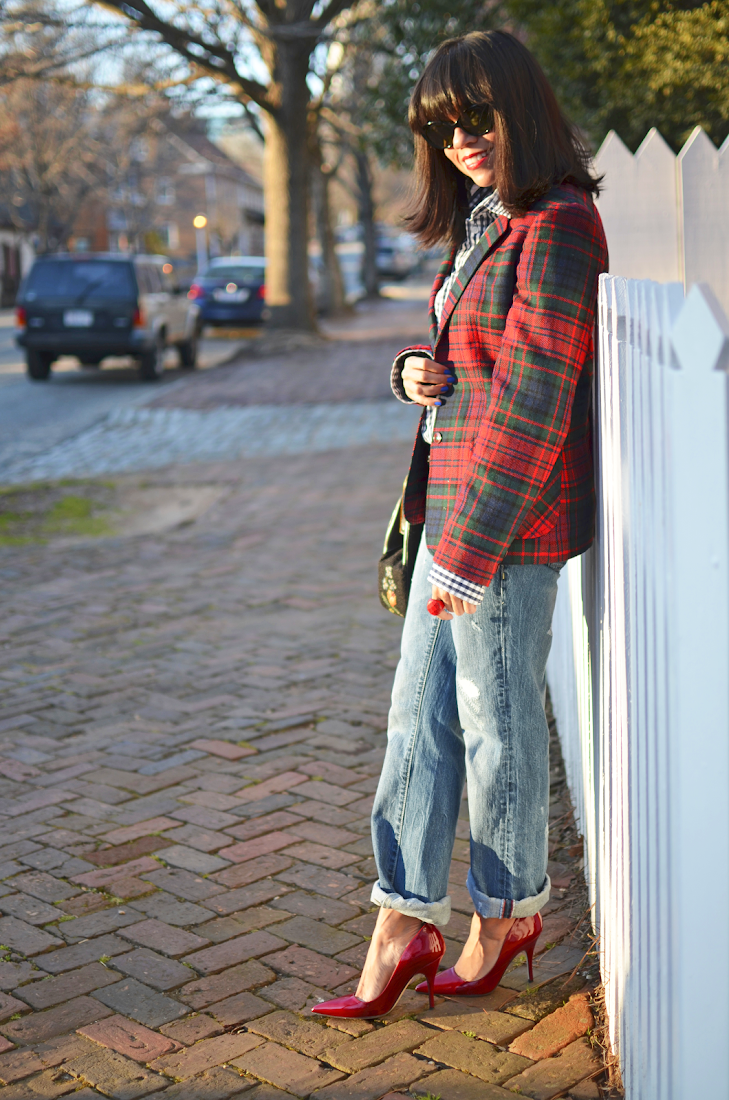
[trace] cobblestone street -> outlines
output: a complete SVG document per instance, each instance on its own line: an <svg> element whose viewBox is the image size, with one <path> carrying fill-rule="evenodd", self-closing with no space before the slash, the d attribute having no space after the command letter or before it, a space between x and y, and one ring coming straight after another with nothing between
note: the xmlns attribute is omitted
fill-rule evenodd
<svg viewBox="0 0 729 1100"><path fill-rule="evenodd" d="M149 412L153 417L247 415L261 438L226 461L141 462L138 483L171 491L181 486L214 487L214 503L195 520L158 534L0 547L0 1081L4 1100L163 1096L167 1100L292 1100L377 1100L397 1094L454 1100L597 1098L603 1055L591 1042L593 968L585 970L586 897L560 760L553 760L551 897L531 987L521 957L489 997L441 999L433 1011L412 988L383 1021L322 1021L307 1012L317 1001L354 990L376 916L368 900L375 875L368 817L384 752L386 719L402 624L377 602L375 567L385 526L405 475L413 413L394 404L390 428L357 429L356 405L382 408L392 351L416 334L411 315L387 306L385 332L360 320L335 340L341 358L312 347L283 359L228 365L167 389ZM452 966L469 929L468 813L465 798L450 875L453 907L444 966ZM305 418L319 415L330 426L318 444L311 431L300 446L279 446ZM122 460L84 473L125 469Z"/></svg>

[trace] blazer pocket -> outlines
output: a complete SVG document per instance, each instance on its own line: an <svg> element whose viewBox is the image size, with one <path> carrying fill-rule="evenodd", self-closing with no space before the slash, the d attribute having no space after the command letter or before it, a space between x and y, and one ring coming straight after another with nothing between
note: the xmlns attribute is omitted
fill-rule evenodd
<svg viewBox="0 0 729 1100"><path fill-rule="evenodd" d="M549 533L554 527L558 518L561 499L562 475L562 459L560 455L545 487L533 507L526 516L517 532L516 537L523 539L533 539L540 538Z"/></svg>

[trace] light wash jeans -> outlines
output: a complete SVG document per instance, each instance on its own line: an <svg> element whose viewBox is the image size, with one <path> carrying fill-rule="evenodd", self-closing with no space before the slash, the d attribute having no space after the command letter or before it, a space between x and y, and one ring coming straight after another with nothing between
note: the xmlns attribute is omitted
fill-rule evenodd
<svg viewBox="0 0 729 1100"><path fill-rule="evenodd" d="M417 557L402 638L402 654L395 677L388 729L388 746L372 812L372 834L379 879L372 891L372 902L441 926L450 918L449 870L464 781L468 784L471 864L467 884L476 912L483 917L523 917L535 914L549 898L550 882L546 874L549 803L548 729L545 714L545 675L560 564L500 566L476 613L445 621L432 617L425 607L432 591L427 579L433 559L423 539Z"/></svg>

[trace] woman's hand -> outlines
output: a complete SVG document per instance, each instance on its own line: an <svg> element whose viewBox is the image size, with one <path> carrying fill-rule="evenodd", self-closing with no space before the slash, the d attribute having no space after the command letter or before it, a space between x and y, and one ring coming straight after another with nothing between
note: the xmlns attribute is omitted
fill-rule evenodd
<svg viewBox="0 0 729 1100"><path fill-rule="evenodd" d="M426 406L436 406L442 403L441 395L447 392L455 382L455 376L451 369L429 359L416 356L407 356L402 372L403 387L407 395L413 402Z"/></svg>
<svg viewBox="0 0 729 1100"><path fill-rule="evenodd" d="M477 605L472 603L466 602L461 600L444 589L432 585L432 598L440 600L445 604L445 608L437 617L445 621L450 621L452 615L459 616L466 614L474 614L477 610Z"/></svg>

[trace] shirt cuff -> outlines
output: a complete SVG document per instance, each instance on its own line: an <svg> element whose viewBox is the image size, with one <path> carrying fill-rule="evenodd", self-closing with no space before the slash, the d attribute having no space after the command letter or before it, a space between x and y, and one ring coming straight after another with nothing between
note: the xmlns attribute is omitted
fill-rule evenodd
<svg viewBox="0 0 729 1100"><path fill-rule="evenodd" d="M404 389L402 381L402 370L404 366L405 359L409 356L415 354L423 358L433 359L432 353L420 347L414 347L405 349L397 355L392 365L390 382L392 391L397 399L404 403L414 403L407 395Z"/></svg>
<svg viewBox="0 0 729 1100"><path fill-rule="evenodd" d="M428 582L447 591L461 600L469 603L478 604L482 601L486 588L475 584L462 578L434 563L431 568L428 577Z"/></svg>

